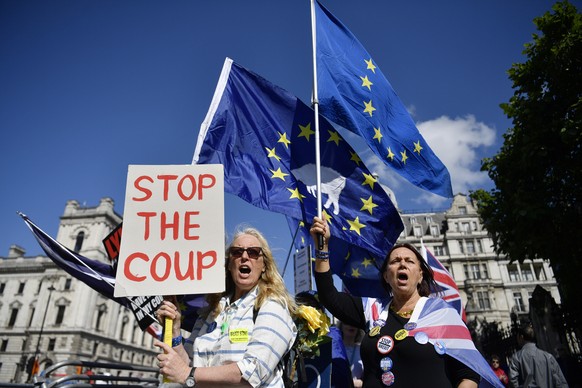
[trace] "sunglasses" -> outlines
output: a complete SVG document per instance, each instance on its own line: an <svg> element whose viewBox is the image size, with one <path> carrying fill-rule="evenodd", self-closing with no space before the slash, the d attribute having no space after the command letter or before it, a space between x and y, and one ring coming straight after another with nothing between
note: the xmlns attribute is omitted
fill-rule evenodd
<svg viewBox="0 0 582 388"><path fill-rule="evenodd" d="M229 249L229 253L231 257L237 259L242 257L244 252L246 251L249 258L252 259L257 259L263 254L262 249L261 247L250 247L246 248L238 247L232 247Z"/></svg>

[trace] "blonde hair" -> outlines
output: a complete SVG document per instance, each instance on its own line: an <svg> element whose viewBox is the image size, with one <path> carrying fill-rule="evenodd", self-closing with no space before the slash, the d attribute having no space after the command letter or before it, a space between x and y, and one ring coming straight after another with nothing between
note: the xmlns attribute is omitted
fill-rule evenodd
<svg viewBox="0 0 582 388"><path fill-rule="evenodd" d="M297 306L294 299L287 290L283 279L279 272L271 250L267 241L261 232L252 227L248 227L239 226L235 232L225 252L225 268L228 268L229 259L229 251L235 241L240 237L244 235L248 235L257 238L262 249L263 259L265 270L260 277L258 281L258 293L254 309L258 311L264 302L269 298L277 301L287 308L290 314L294 316L296 312ZM207 314L219 314L219 302L222 297L233 294L235 289L235 285L229 271L226 269L226 287L225 292L218 294L210 294L207 296L208 306Z"/></svg>

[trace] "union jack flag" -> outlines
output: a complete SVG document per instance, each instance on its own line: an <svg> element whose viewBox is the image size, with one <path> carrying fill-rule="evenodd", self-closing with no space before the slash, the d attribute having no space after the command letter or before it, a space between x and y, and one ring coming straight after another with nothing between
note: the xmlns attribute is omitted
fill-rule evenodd
<svg viewBox="0 0 582 388"><path fill-rule="evenodd" d="M466 321L466 315L461 297L456 283L451 275L435 256L422 244L421 247L421 253L424 258L432 269L434 274L434 278L437 284L440 288L435 296L438 296L453 306L462 318L465 323Z"/></svg>
<svg viewBox="0 0 582 388"><path fill-rule="evenodd" d="M469 331L460 316L450 304L445 302L439 298L421 298L417 305L413 314L410 320L415 321L417 325L415 329L409 331L409 335L413 336L417 333L422 332L426 333L428 337L428 342L441 349L447 354L471 368L483 378L479 387L496 387L503 388L503 386L487 362L475 347ZM418 309L421 312L416 316Z"/></svg>

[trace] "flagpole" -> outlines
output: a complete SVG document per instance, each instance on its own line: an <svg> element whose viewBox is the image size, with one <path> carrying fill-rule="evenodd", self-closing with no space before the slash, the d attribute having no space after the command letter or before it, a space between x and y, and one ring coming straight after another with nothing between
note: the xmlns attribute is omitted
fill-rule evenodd
<svg viewBox="0 0 582 388"><path fill-rule="evenodd" d="M318 99L317 76L316 42L316 25L315 4L315 0L310 0L311 10L312 34L313 84L312 103L315 114L314 122L315 124L315 151L316 173L317 203L317 213L319 218L323 218L322 211L321 184L320 150L319 118L319 104ZM319 250L323 249L323 236L319 236L318 243L318 248Z"/></svg>

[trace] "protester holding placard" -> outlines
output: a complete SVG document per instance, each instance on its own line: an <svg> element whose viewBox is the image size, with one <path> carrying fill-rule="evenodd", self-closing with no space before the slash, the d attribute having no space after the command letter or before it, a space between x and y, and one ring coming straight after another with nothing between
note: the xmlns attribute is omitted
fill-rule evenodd
<svg viewBox="0 0 582 388"><path fill-rule="evenodd" d="M160 371L168 380L190 387L209 384L224 386L230 385L283 387L283 367L280 361L293 345L297 332L293 319L296 307L293 297L287 291L283 280L277 269L272 253L264 236L254 228L246 228L236 233L226 252L226 289L224 293L207 295L208 306L201 311L189 338L183 342L180 329L181 316L174 297L166 299L156 313L161 323L167 317L173 320L173 333L172 347L158 340L154 344L164 350L158 357Z"/></svg>

